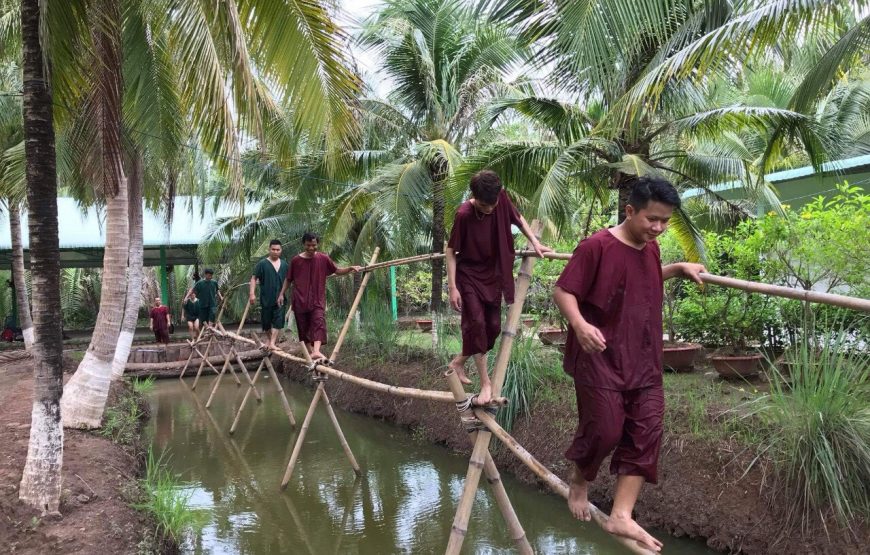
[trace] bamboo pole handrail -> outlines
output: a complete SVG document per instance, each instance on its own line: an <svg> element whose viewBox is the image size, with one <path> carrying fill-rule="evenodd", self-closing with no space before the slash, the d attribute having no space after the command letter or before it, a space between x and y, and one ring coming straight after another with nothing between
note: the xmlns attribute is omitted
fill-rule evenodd
<svg viewBox="0 0 870 555"><path fill-rule="evenodd" d="M501 427L491 415L475 407L473 411L475 415L486 427L494 435L524 464L536 475L547 484L552 491L567 500L569 493L569 486L545 466L541 463L507 432ZM621 536L611 535L617 541L637 555L653 555L652 551L642 547L632 540ZM594 522L603 529L605 523L609 520L609 516L603 512L590 502L590 511Z"/></svg>

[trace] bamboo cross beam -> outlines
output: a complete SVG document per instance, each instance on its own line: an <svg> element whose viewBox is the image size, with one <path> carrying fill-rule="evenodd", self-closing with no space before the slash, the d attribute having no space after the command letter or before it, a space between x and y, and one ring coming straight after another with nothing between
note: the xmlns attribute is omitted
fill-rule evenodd
<svg viewBox="0 0 870 555"><path fill-rule="evenodd" d="M240 416L246 405L249 395L251 389L256 390L254 386L256 383L261 371L264 366L266 367L270 377L275 385L281 399L284 411L287 416L291 426L295 428L296 422L283 388L271 362L268 352L263 358L251 382L249 390L245 395L235 417L229 432L231 435L235 432ZM252 333L251 335L258 346L262 349L263 345L256 333Z"/></svg>
<svg viewBox="0 0 870 555"><path fill-rule="evenodd" d="M208 328L209 334L209 340L206 346L206 349L202 357L192 389L195 390L197 384L205 363L208 359L209 352L214 339L214 326L210 326L206 323L201 323L201 328L200 335L204 334L205 328ZM220 322L229 298L227 295L222 303L219 311L216 317L216 323Z"/></svg>
<svg viewBox="0 0 870 555"><path fill-rule="evenodd" d="M475 495L479 485L480 476L488 454L491 435L490 431L479 431L476 437L463 489L451 529L445 554L450 555L459 555L467 530ZM536 258L529 256L523 258L515 285L515 302L510 306L502 334L502 338L493 368L492 383L492 392L495 396L500 395L504 381L510 354L531 280L531 276ZM531 229L536 235L540 233L541 225L537 220L532 223Z"/></svg>
<svg viewBox="0 0 870 555"><path fill-rule="evenodd" d="M445 403L454 403L454 398L450 392L437 390L427 390L391 385L371 380L350 374L329 366L317 364L314 369L333 378L348 382L370 390L388 394L393 396L407 398ZM290 361L308 367L309 363L303 358L291 354L279 349L274 349L271 354ZM256 345L254 341L228 331L220 333L220 336L234 339L247 344ZM494 397L491 406L502 406L507 404L507 400L503 397Z"/></svg>
<svg viewBox="0 0 870 555"><path fill-rule="evenodd" d="M516 455L518 459L547 484L553 492L567 499L569 494L569 486L556 475L540 462L499 425L491 415L482 410L475 408L473 410L476 417L500 440ZM637 555L653 555L654 552L642 547L635 541L621 536L611 535L617 541ZM609 517L590 502L589 503L593 521L603 529Z"/></svg>
<svg viewBox="0 0 870 555"><path fill-rule="evenodd" d="M231 337L230 351L226 353L223 366L214 383L206 405L206 409L210 408L213 399L220 385L221 379L228 366L232 373L232 357L238 358L236 354L235 347L236 341ZM250 307L250 303L245 303L245 307L237 329L236 337L241 337L241 332L247 317ZM211 334L225 334L226 331L218 320L211 329ZM243 364L239 371L247 375L246 369ZM259 393L255 390L254 392L258 399L260 398ZM249 375L247 380L250 381Z"/></svg>
<svg viewBox="0 0 870 555"><path fill-rule="evenodd" d="M305 417L303 424L295 443L291 457L282 479L281 488L285 489L291 477L301 450L309 424L317 405L321 398L324 400L327 412L339 439L341 445L355 473L360 476L361 470L348 444L326 393L323 380L319 379L316 391ZM331 360L335 361L340 351L340 347L349 328L361 300L371 274L366 274L363 278L331 354ZM299 341L307 363L313 366L313 362L303 341ZM370 260L372 264L377 260L380 250L376 248Z"/></svg>

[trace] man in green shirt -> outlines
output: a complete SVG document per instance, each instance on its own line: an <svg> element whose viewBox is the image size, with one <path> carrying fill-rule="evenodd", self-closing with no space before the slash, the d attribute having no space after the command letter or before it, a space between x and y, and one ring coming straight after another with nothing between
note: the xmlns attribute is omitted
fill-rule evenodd
<svg viewBox="0 0 870 555"><path fill-rule="evenodd" d="M249 302L254 305L256 298L255 291L258 281L260 286L261 320L262 330L270 333L265 345L267 349L275 349L279 330L283 329L285 316L283 304L278 305L278 295L287 274L288 264L281 256L283 246L279 240L275 239L270 242L269 249L269 255L258 262L253 270L249 286Z"/></svg>
<svg viewBox="0 0 870 555"><path fill-rule="evenodd" d="M215 320L218 302L223 301L223 297L218 290L218 283L212 279L213 275L213 270L207 267L204 271L204 278L198 281L191 290L195 294L199 301L199 317L200 325L212 326Z"/></svg>

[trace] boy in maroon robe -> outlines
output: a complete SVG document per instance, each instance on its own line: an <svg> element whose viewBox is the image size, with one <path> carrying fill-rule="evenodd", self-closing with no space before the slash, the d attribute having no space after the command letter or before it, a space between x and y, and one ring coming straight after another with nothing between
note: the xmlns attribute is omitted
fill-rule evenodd
<svg viewBox="0 0 870 555"><path fill-rule="evenodd" d="M149 327L153 332L157 342L167 344L169 343L169 335L170 317L168 307L162 304L161 297L156 297L154 307L150 312L150 320Z"/></svg>
<svg viewBox="0 0 870 555"><path fill-rule="evenodd" d="M447 262L450 305L461 314L462 352L450 362L449 367L454 370L462 383L471 384L465 373L464 364L472 356L481 381L481 390L475 402L480 405L488 405L492 396L491 382L488 375L486 353L492 349L500 332L501 305L502 295L508 305L514 301L513 269L515 254L511 225L516 225L528 239L530 244L539 257L552 250L540 244L526 222L513 205L503 189L499 176L494 171L484 170L473 176L470 183L472 197L458 208L445 254Z"/></svg>
<svg viewBox="0 0 870 555"><path fill-rule="evenodd" d="M338 267L328 255L318 252L319 238L316 234L308 232L303 235L302 242L305 250L291 260L288 271L277 300L279 306L283 305L285 292L289 286L293 284L291 301L300 341L305 343L314 360L327 358L320 352L320 346L327 341L327 331L325 319L326 295L326 278L332 274L343 275L360 271L362 266Z"/></svg>
<svg viewBox="0 0 870 555"><path fill-rule="evenodd" d="M674 209L680 206L680 196L668 181L654 177L640 177L635 180L625 211L626 219L615 227L599 231L580 242L556 284L554 300L571 327L564 358L564 370L574 378L579 412L579 424L572 444L565 456L575 463L570 483L569 508L576 518L589 521L591 517L587 494L589 482L593 481L604 458L613 451L609 470L618 477L612 510L606 528L608 532L631 538L650 550L661 551L662 544L632 520L632 511L644 481L656 483L664 404L662 384L662 318L663 280L679 276L702 283L699 274L706 271L701 264L679 263L662 267L657 237L664 232Z"/></svg>

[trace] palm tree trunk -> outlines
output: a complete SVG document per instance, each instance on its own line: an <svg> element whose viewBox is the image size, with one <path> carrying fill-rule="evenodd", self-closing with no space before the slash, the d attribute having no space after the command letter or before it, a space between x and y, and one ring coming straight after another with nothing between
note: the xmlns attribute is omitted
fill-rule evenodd
<svg viewBox="0 0 870 555"><path fill-rule="evenodd" d="M103 190L106 196L107 214L100 307L90 345L74 376L68 382L62 402L63 426L78 428L99 428L111 381L113 361L124 313L127 287L126 275L129 251L129 227L127 182L122 165L121 128L121 94L122 88L120 30L120 15L118 2L107 0L94 9L104 10L103 25L95 31L95 43L100 64L97 81L98 93L96 97L100 103L100 134L102 153Z"/></svg>
<svg viewBox="0 0 870 555"><path fill-rule="evenodd" d="M123 319L113 360L112 379L117 379L122 376L130 353L142 300L143 262L143 223L142 200L142 162L141 155L137 152L132 155L130 177L128 181L129 205L129 231L130 235L126 298Z"/></svg>
<svg viewBox="0 0 870 555"><path fill-rule="evenodd" d="M444 194L444 180L440 176L433 180L433 211L432 234L432 252L443 252L445 239L444 218L445 201ZM431 311L435 313L440 313L443 307L442 296L444 273L443 259L433 259L432 266Z"/></svg>
<svg viewBox="0 0 870 555"><path fill-rule="evenodd" d="M57 312L60 305L60 279L55 142L53 126L52 96L47 86L47 75L43 68L43 54L40 42L40 0L21 0L21 13L23 56L23 111L26 169L32 286L38 293L33 300L34 343L32 352L34 368L34 388L28 452L19 489L19 499L41 510L43 514L57 514L61 495L63 450L63 430L61 423L60 401L63 390L61 323Z"/></svg>
<svg viewBox="0 0 870 555"><path fill-rule="evenodd" d="M28 299L25 281L25 275L20 217L20 208L18 203L10 198L8 202L9 210L11 243L12 249L12 274L20 325L26 350L31 351L34 335L33 326Z"/></svg>

